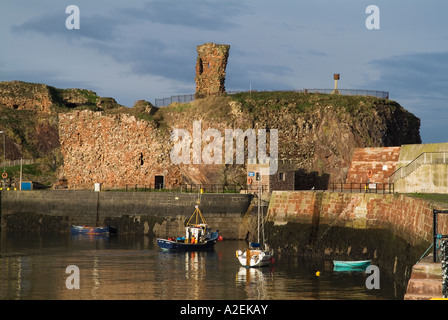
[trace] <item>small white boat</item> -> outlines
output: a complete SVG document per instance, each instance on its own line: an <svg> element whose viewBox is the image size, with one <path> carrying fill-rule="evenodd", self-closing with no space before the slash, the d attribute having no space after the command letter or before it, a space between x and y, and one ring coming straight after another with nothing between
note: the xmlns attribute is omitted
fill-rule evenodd
<svg viewBox="0 0 448 320"><path fill-rule="evenodd" d="M257 215L258 221L258 243L249 243L249 248L245 250L236 250L236 256L239 261L241 265L247 268L252 267L261 267L269 265L270 263L274 263L274 259L272 254L269 250L264 238L264 222L263 213L261 207L261 185L259 184L258 190L258 194L257 205L258 211ZM260 241L260 227L262 232L263 244L264 249L261 248Z"/></svg>
<svg viewBox="0 0 448 320"><path fill-rule="evenodd" d="M273 262L273 258L270 252L254 248L252 248L245 251L239 250L236 251L236 255L241 265L245 267L261 267L266 266Z"/></svg>

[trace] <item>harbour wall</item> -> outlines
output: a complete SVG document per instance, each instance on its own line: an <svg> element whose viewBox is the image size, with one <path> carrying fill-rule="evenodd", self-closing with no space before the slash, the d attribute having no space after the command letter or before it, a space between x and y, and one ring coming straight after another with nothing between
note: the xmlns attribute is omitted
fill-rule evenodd
<svg viewBox="0 0 448 320"><path fill-rule="evenodd" d="M277 250L277 254L292 253L317 258L347 260L370 260L382 270L393 276L404 288L411 275L412 268L427 250L433 241L433 209L445 209L441 205L399 194L339 193L304 191L277 191L272 194L269 204L266 233L271 247ZM438 234L448 234L448 215L439 215Z"/></svg>
<svg viewBox="0 0 448 320"><path fill-rule="evenodd" d="M82 191L1 191L1 230L33 232L68 232L71 225L110 225L118 228L120 233L142 234L160 237L184 235L184 226L194 211L198 196L200 201L199 207L207 223L214 229L219 229L221 235L225 238L236 239L241 237L246 233L245 228L244 217L250 208L252 195L242 194L196 194L161 192L104 192Z"/></svg>

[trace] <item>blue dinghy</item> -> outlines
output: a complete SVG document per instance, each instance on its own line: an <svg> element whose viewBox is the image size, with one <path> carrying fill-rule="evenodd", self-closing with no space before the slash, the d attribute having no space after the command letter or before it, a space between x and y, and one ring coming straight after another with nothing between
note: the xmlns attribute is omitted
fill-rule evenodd
<svg viewBox="0 0 448 320"><path fill-rule="evenodd" d="M107 226L101 227L82 226L78 226L72 225L70 230L72 234L81 234L98 235L102 235L102 234L106 235L110 233L116 233L117 231L115 228Z"/></svg>
<svg viewBox="0 0 448 320"><path fill-rule="evenodd" d="M371 261L371 260L350 261L333 260L334 268L335 271L339 271L364 270L370 265Z"/></svg>

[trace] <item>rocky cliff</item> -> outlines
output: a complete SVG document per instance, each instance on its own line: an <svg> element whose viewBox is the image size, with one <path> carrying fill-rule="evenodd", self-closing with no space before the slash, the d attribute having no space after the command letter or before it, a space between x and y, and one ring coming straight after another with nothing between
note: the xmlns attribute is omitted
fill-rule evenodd
<svg viewBox="0 0 448 320"><path fill-rule="evenodd" d="M202 129L215 128L221 131L223 137L225 128L233 129L238 128L245 130L249 128L260 129L278 129L279 159L295 159L296 169L306 172L329 175L330 181L343 182L347 174L354 148L369 147L399 146L403 144L421 143L419 131L420 120L407 111L396 102L372 97L308 94L293 92L254 92L237 94L225 97L217 97L198 100L190 104L176 104L159 110L169 128L185 128L191 131L193 120L201 120ZM222 171L221 181L245 183L245 175L241 181L241 172L246 170L240 166L223 166L218 171ZM204 174L207 169L201 170Z"/></svg>
<svg viewBox="0 0 448 320"><path fill-rule="evenodd" d="M1 125L7 133L7 159L13 159L27 154L34 158L44 158L56 153L61 155L54 178L66 178L69 186L91 189L94 182L100 182L109 187L121 187L127 184L154 185L155 176L165 176L166 185L186 183L245 184L246 178L245 166L237 164L173 164L170 153L175 142L170 139L174 129L185 129L192 135L193 121L201 121L202 132L208 129L217 129L224 138L224 129L268 129L278 129L279 159L293 159L297 171L329 176L330 181L343 181L347 174L354 148L392 146L421 143L419 132L420 120L393 101L370 97L311 94L292 92L253 92L203 98L187 104L176 103L164 108L156 108L146 101L138 101L132 109L118 105L113 98L100 98L92 91L80 89L58 89L43 85L14 82L0 83L0 110L3 114ZM21 117L29 119L30 125L18 124Z"/></svg>

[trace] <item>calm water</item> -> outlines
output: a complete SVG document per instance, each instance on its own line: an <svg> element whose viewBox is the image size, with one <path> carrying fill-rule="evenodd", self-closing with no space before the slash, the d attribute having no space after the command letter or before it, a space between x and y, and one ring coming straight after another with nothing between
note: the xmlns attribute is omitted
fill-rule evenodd
<svg viewBox="0 0 448 320"><path fill-rule="evenodd" d="M277 256L274 266L260 269L241 268L235 256L235 249L245 248L245 243L236 241L224 241L217 244L213 252L186 253L172 253L159 250L155 239L144 236L138 237L120 235L108 237L57 235L23 235L15 233L2 233L0 249L0 299L50 299L54 300L131 299L169 300L174 299L215 299L224 300L265 299L269 300L352 299L356 300L375 299L403 299L403 294L386 275L381 274L380 289L367 289L365 283L368 276L363 272L334 272L331 261L319 263L301 260L295 257ZM66 281L70 274L65 272L68 265L75 265L79 268L80 289L67 289ZM320 271L320 276L316 276L316 271Z"/></svg>

